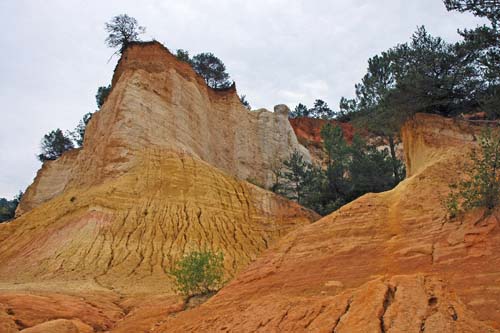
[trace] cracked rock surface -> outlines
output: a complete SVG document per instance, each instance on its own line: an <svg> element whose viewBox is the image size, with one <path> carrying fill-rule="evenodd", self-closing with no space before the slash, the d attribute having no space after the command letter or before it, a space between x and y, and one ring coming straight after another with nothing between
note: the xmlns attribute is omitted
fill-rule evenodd
<svg viewBox="0 0 500 333"><path fill-rule="evenodd" d="M448 184L458 176L460 163L474 144L480 128L451 120L429 115L418 115L402 129L409 177L393 190L378 194L368 194L315 223L290 232L273 248L252 264L217 295L199 308L184 312L157 327L158 332L208 331L261 332L496 332L500 329L500 213L496 211L486 217L483 210L476 210L456 220L446 221L440 198L448 192Z"/></svg>

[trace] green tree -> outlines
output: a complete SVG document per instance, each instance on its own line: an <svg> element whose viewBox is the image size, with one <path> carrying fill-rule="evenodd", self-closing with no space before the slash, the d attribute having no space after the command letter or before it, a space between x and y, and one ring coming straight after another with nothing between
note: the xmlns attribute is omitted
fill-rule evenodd
<svg viewBox="0 0 500 333"><path fill-rule="evenodd" d="M292 200L302 203L304 198L304 189L308 179L308 172L312 166L308 162L304 161L303 156L298 151L294 151L291 155L289 159L283 162L283 168L281 171L281 175L284 180L279 188L279 193Z"/></svg>
<svg viewBox="0 0 500 333"><path fill-rule="evenodd" d="M76 144L77 147L82 147L83 145L86 128L88 123L92 117L93 114L89 112L89 113L85 114L78 124L74 131L70 132L70 135Z"/></svg>
<svg viewBox="0 0 500 333"><path fill-rule="evenodd" d="M308 117L309 115L309 109L304 104L300 103L294 108L294 110L289 113L289 118L294 119L292 118Z"/></svg>
<svg viewBox="0 0 500 333"><path fill-rule="evenodd" d="M100 86L97 91L96 96L95 95L97 105L99 109L102 107L108 96L111 91L111 84L107 86Z"/></svg>
<svg viewBox="0 0 500 333"><path fill-rule="evenodd" d="M337 209L347 202L351 188L350 184L347 177L348 175L349 163L351 156L351 150L346 141L341 127L326 123L321 130L321 134L324 144L324 148L328 156L328 164L326 170L326 186L323 190L323 205L328 207L332 210Z"/></svg>
<svg viewBox="0 0 500 333"><path fill-rule="evenodd" d="M328 155L328 164L331 165L334 163L340 166L344 169L347 164L349 153L349 148L344 136L343 129L339 126L333 125L330 123L326 123L321 129L320 133L324 143L324 147Z"/></svg>
<svg viewBox="0 0 500 333"><path fill-rule="evenodd" d="M338 121L347 122L351 121L354 119L357 109L356 99L348 99L344 97L341 97L341 99L339 103L339 113L338 113L336 118Z"/></svg>
<svg viewBox="0 0 500 333"><path fill-rule="evenodd" d="M498 206L500 199L500 133L497 128L493 132L490 128L481 134L479 144L479 149L473 149L469 155L471 162L464 167L464 179L450 185L450 193L445 203L448 209L450 216L453 217L460 212L469 210L478 207L485 207L489 211Z"/></svg>
<svg viewBox="0 0 500 333"><path fill-rule="evenodd" d="M457 45L464 59L470 59L471 65L478 77L478 83L475 88L475 94L471 94L480 109L486 113L491 120L500 117L500 47L500 34L498 22L500 17L500 2L496 0L444 0L445 4L448 10L457 10L461 12L470 11L476 16L488 18L491 26L482 25L474 29L466 29L459 32L465 40Z"/></svg>
<svg viewBox="0 0 500 333"><path fill-rule="evenodd" d="M329 119L333 119L335 116L335 112L329 108L328 104L322 100L320 99L316 99L314 103L314 104L313 108L309 110L308 115L309 116L313 118Z"/></svg>
<svg viewBox="0 0 500 333"><path fill-rule="evenodd" d="M185 62L191 65L193 65L193 64L188 51L187 50L179 49L176 52L176 57L177 59Z"/></svg>
<svg viewBox="0 0 500 333"><path fill-rule="evenodd" d="M145 27L139 26L136 19L125 14L114 16L111 21L105 24L105 31L110 34L106 37L105 41L108 47L114 48L119 47L119 53L122 53L128 45L132 42L139 40L139 35L145 33Z"/></svg>
<svg viewBox="0 0 500 333"><path fill-rule="evenodd" d="M59 128L52 131L45 135L44 136L41 142L41 154L38 155L38 159L43 162L49 160L54 160L61 156L64 152L73 149L74 145L70 137L65 135Z"/></svg>
<svg viewBox="0 0 500 333"><path fill-rule="evenodd" d="M217 254L210 251L194 251L185 256L176 263L170 273L174 278L177 290L185 296L202 295L210 293L219 290L223 284L224 268L223 264L224 260L222 252Z"/></svg>
<svg viewBox="0 0 500 333"><path fill-rule="evenodd" d="M500 18L500 2L497 0L444 0L446 7L449 11L453 10L457 10L461 12L470 11L476 16L482 17L486 17L492 24L496 28L497 25Z"/></svg>
<svg viewBox="0 0 500 333"><path fill-rule="evenodd" d="M232 83L229 79L229 75L226 71L226 67L221 60L211 53L200 53L193 57L192 61L192 65L195 71L204 78L205 81L208 86L215 89L224 89L230 87Z"/></svg>
<svg viewBox="0 0 500 333"><path fill-rule="evenodd" d="M351 148L351 158L349 162L348 172L351 185L350 197L356 198L366 193L375 193L385 191L390 189L395 185L392 162L387 150L378 151L376 147L369 145L359 136L355 134ZM400 161L399 168L403 167Z"/></svg>
<svg viewBox="0 0 500 333"><path fill-rule="evenodd" d="M0 198L0 223L10 220L14 218L16 209L23 195L24 194L21 190L18 195L15 196L13 200L8 200L4 198Z"/></svg>
<svg viewBox="0 0 500 333"><path fill-rule="evenodd" d="M245 108L249 110L251 110L251 106L247 99L246 100L246 95L240 95L239 97L240 101Z"/></svg>

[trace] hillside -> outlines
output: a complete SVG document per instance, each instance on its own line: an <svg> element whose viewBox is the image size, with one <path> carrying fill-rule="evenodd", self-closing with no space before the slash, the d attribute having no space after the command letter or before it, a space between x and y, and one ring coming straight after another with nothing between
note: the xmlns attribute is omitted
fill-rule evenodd
<svg viewBox="0 0 500 333"><path fill-rule="evenodd" d="M174 262L190 251L207 249L223 253L226 278L230 278L291 230L320 218L315 213L250 183L246 179L266 185L271 179L271 165L295 150L301 151L306 159L310 158L306 149L299 145L287 118L287 107L277 106L274 113L268 111L250 112L242 106L234 88L226 91L214 91L186 64L176 59L160 43L135 43L125 52L115 71L112 91L101 110L93 116L87 128L83 148L69 151L57 160L45 162L20 203L15 220L0 226L0 332L42 325L38 331L72 331L67 327L80 326L102 332L128 313L135 302L144 302L143 295L156 295L169 304L183 304L173 292L172 278L167 274ZM53 323L50 319L67 319Z"/></svg>
<svg viewBox="0 0 500 333"><path fill-rule="evenodd" d="M288 121L288 107L278 104L274 113L264 110L248 111L241 105L234 86L223 91L210 89L188 64L180 61L158 42L134 43L124 53L115 70L112 91L101 110L92 117L86 132L84 146L43 165L18 207L16 219L0 226L0 333L9 332L277 332L498 332L500 328L500 211L486 217L481 209L448 222L441 201L459 172L482 127L473 123L417 113L402 129L407 178L391 191L365 195L320 220L317 214L262 188L271 184L273 167L298 150L306 160L321 160L320 129L324 121L304 118ZM186 301L174 293L172 281L168 273L174 262L190 251L205 249L223 252L226 278L231 281L206 303L196 306L197 298ZM345 137L352 138L352 126L343 123Z"/></svg>
<svg viewBox="0 0 500 333"><path fill-rule="evenodd" d="M500 330L499 250L500 246L499 211L484 219L482 211L475 211L457 221L447 222L439 200L447 191L447 184L456 178L460 162L464 159L467 149L471 147L480 128L431 115L419 115L403 128L403 138L407 160L409 177L393 190L378 194L368 194L315 223L297 230L284 237L275 248L268 251L215 297L200 307L169 319L154 331L165 332L209 331L268 332L292 331L299 332L492 332Z"/></svg>

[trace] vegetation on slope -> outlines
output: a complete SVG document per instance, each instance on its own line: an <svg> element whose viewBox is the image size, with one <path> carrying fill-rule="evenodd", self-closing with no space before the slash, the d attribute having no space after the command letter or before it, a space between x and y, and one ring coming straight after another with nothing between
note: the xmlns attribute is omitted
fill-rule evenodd
<svg viewBox="0 0 500 333"><path fill-rule="evenodd" d="M479 149L474 149L469 153L470 161L463 168L465 177L457 182L450 185L451 191L445 201L445 205L451 218L455 217L460 213L478 207L487 207L487 212L491 212L500 202L500 134L497 128L495 132L490 129L486 129L482 134L479 141Z"/></svg>
<svg viewBox="0 0 500 333"><path fill-rule="evenodd" d="M0 198L0 223L10 220L14 218L16 209L22 197L23 193L24 192L19 192L19 194L15 196L13 200L8 200L5 198Z"/></svg>

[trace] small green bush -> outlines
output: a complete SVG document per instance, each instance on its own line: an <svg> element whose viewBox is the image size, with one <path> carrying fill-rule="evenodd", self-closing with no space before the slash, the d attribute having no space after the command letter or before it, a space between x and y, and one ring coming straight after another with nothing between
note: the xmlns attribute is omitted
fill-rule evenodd
<svg viewBox="0 0 500 333"><path fill-rule="evenodd" d="M450 185L451 190L447 198L444 203L451 218L455 217L460 213L478 207L485 207L489 212L499 204L500 200L500 134L497 128L493 133L490 128L481 133L480 140L479 149L473 149L469 155L471 162L465 166L464 171L465 175L464 179Z"/></svg>
<svg viewBox="0 0 500 333"><path fill-rule="evenodd" d="M185 256L176 263L170 273L174 277L176 286L178 292L186 296L201 295L207 294L218 290L222 287L224 271L223 262L223 253L214 253L210 251L194 251Z"/></svg>

